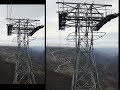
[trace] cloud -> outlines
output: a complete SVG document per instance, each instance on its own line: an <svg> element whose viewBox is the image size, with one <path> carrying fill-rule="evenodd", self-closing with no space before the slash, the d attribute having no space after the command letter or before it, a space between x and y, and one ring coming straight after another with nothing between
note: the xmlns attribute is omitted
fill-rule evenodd
<svg viewBox="0 0 120 90"><path fill-rule="evenodd" d="M58 24L58 15L57 13L58 9L58 5L55 3L58 1L64 1L62 0L55 0L49 1L51 0L46 0L46 7L47 5L46 9L47 13L46 11L46 21L47 19L46 24L47 22L46 30L47 34L46 35L47 40L46 41L48 42L46 42L48 46L57 45L59 46L59 40L60 34L61 32L61 37L63 44L62 44L63 46L68 44L68 45L71 43L67 44L69 43L65 41L67 40L63 38L67 38L67 35L72 32L74 32L74 28L69 28L64 31L60 31L59 33ZM101 41L105 44L103 45L102 46L108 46L112 45L114 46L113 44L109 44L111 43L115 42L114 43L116 46L118 42L117 41L113 42L115 41L113 40L118 40L117 36L118 37L117 33L118 35L118 18L117 18L115 19L114 19L109 22L103 26L100 30L100 32L106 32L106 36L105 36L97 41L97 39L95 42L96 46L101 46L101 44L103 43L100 44ZM84 2L88 3L92 3L94 1L94 3L99 4L109 4L113 6L109 9L113 9L115 11L113 12L118 12L118 0L64 0L66 2L77 2L84 3ZM70 44L73 45L74 45L74 43Z"/></svg>
<svg viewBox="0 0 120 90"><path fill-rule="evenodd" d="M15 4L12 5L8 4L13 7L12 8L11 18L24 19L36 19L40 20L40 23L37 25L45 25L45 5L39 4L36 5L32 4L23 4L25 5ZM8 23L6 19L7 17L7 5L0 5L0 32L1 30L0 35L0 45L9 45L7 44L12 45L17 45L17 42L12 42L13 38L17 37L17 35L15 35L7 36L7 28L6 24ZM40 44L44 43L43 37L44 39L45 35L45 28L43 28L41 29L35 33L32 37L36 37L36 40L34 40L34 44L36 43L38 45L37 41L38 42L41 42L38 44ZM9 18L10 14L10 12L8 15ZM16 41L15 39L14 41Z"/></svg>

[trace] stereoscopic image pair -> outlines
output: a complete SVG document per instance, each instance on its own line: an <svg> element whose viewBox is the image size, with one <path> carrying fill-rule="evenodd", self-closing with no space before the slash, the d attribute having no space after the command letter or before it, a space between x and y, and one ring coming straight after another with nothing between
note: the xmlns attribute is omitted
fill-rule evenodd
<svg viewBox="0 0 120 90"><path fill-rule="evenodd" d="M46 0L46 4L0 4L0 25L1 29L0 36L0 84L45 84L46 90L118 90L118 20L119 16L118 9L118 0L112 1L101 1L93 0L95 1L75 0L55 0L49 1L51 0Z"/></svg>

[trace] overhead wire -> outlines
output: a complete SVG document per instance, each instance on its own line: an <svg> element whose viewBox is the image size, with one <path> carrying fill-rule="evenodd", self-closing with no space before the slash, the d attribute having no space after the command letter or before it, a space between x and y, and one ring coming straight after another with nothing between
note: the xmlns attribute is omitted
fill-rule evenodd
<svg viewBox="0 0 120 90"><path fill-rule="evenodd" d="M11 4L9 7L9 18L13 17L12 16L12 9L13 5ZM9 22L12 23L12 22L13 21Z"/></svg>
<svg viewBox="0 0 120 90"><path fill-rule="evenodd" d="M7 3L7 19L8 17L9 11L8 8L9 10L9 5ZM9 47L9 36L7 36L8 45ZM8 24L8 19L7 22ZM8 34L8 31L7 32Z"/></svg>
<svg viewBox="0 0 120 90"><path fill-rule="evenodd" d="M8 18L11 18L12 16L12 11L13 5L11 4L12 5L7 4L7 18ZM9 36L7 36L8 45L9 47ZM7 20L7 24L9 22L8 19ZM12 23L11 21L10 24ZM7 32L8 32L8 31L7 30Z"/></svg>

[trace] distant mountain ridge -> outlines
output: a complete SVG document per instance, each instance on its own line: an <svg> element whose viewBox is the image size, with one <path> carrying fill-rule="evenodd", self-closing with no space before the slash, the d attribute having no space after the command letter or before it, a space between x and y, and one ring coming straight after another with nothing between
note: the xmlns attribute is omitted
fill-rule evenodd
<svg viewBox="0 0 120 90"><path fill-rule="evenodd" d="M0 46L0 62L1 68L0 68L2 72L1 71L0 78L3 78L1 79L0 79L0 83L7 84L12 84L13 79L14 75L13 75L14 73L15 65L17 57L18 47L16 46ZM35 79L37 84L44 84L45 82L45 60L44 56L45 56L44 50L39 52L38 53L39 49L37 50L31 50L32 53L30 54L31 58L31 60L33 68ZM36 46L35 49L37 48ZM4 77L5 75L5 79Z"/></svg>
<svg viewBox="0 0 120 90"><path fill-rule="evenodd" d="M102 85L103 90L118 90L118 49L116 48L94 48L94 54L99 75L101 85ZM51 84L49 80L48 82L47 80L47 90L49 90L49 88L53 88L50 90L62 90L60 89L64 90L65 87L66 89L67 90L71 89L70 88L70 85L71 79L68 80L68 79L59 80L60 77L62 79L64 75L68 78L73 78L71 77L70 76L71 71L72 73L71 65L67 65L67 68L65 64L64 66L66 67L61 67L61 68L58 72L54 72L54 69L58 66L62 59L59 59L59 57L56 61L55 59L51 53L52 52L62 49L62 47L47 47L46 50L47 50L46 53L47 57L46 55L46 67L47 65L46 71L50 71L50 73L47 73L47 78L51 78L51 80ZM57 57L63 56L61 57L65 58L66 55L73 57L75 53L75 52L74 48L68 47L66 47L67 49L58 53L58 52L55 54L53 55L57 55ZM52 83L56 83L57 86L60 82L63 83L61 82L65 83L67 82L70 84L66 84L68 88L66 88L67 87L61 84L59 86L53 87L54 85L52 87ZM54 77L50 76L53 75ZM57 81L55 79L56 77ZM63 48L65 48L64 46ZM70 49L72 50L69 50Z"/></svg>

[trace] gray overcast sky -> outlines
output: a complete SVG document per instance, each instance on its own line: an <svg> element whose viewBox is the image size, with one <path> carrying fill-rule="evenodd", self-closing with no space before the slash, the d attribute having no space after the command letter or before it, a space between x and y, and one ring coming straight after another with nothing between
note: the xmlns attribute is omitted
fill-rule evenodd
<svg viewBox="0 0 120 90"><path fill-rule="evenodd" d="M57 13L58 9L58 5L55 3L58 1L63 1L63 0L50 0L46 0L46 21L47 19L46 24L46 28L47 36L46 34L47 42L47 46L61 45L68 46L74 45L74 43L71 43L66 41L67 36L70 32L74 32L72 31L74 30L66 29L66 31L60 31L59 33L58 24L58 15ZM96 40L94 45L96 47L118 47L118 18L117 18L113 20L112 20L103 26L100 30L100 32L106 32L106 35L98 40ZM77 2L84 3L84 2L88 3L92 3L94 1L94 3L101 4L108 4L112 5L111 9L113 10L111 11L117 13L119 9L118 8L118 0L64 0L65 1L68 2ZM61 40L60 38L61 36Z"/></svg>
<svg viewBox="0 0 120 90"><path fill-rule="evenodd" d="M24 5L22 5L16 4L18 5L13 4L12 7L12 9L11 18L15 18L20 19L18 18L25 19L29 19L27 18L32 19L36 19L40 20L40 24L39 22L40 25L45 25L45 5L39 4L35 5L37 4L33 5L35 4L31 5L32 4L26 5L28 4ZM16 35L7 36L7 28L6 23L7 25L7 20L4 18L7 18L7 5L3 4L5 5L0 5L0 45L9 45L7 44L11 45L15 45L17 44L16 42L12 42L12 39L16 37ZM32 37L36 37L36 39L34 41L30 42L30 46L31 45L43 46L44 44L45 28L44 28L42 29L41 29L35 33ZM8 17L10 17L9 15Z"/></svg>

